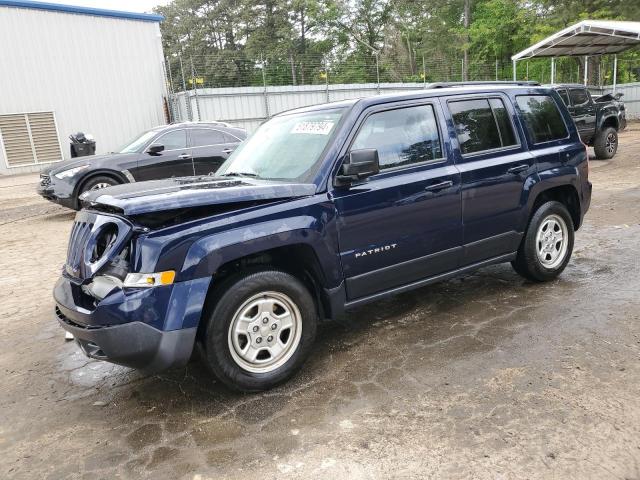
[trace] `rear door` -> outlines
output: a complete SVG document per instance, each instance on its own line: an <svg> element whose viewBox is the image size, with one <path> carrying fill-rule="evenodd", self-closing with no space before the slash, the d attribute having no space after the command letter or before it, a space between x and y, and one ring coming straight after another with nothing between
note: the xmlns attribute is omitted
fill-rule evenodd
<svg viewBox="0 0 640 480"><path fill-rule="evenodd" d="M596 127L596 107L587 89L578 87L569 88L569 95L571 103L570 112L574 120L582 141L585 143L589 143L594 135Z"/></svg>
<svg viewBox="0 0 640 480"><path fill-rule="evenodd" d="M354 300L415 282L456 268L461 242L460 176L448 151L449 145L438 101L388 105L369 109L361 118L354 137L345 153L357 149L374 148L378 150L381 172L350 188L334 187L331 194L338 212L339 243L348 299Z"/></svg>
<svg viewBox="0 0 640 480"><path fill-rule="evenodd" d="M145 151L140 154L136 167L130 171L136 181L150 180L193 175L193 167L190 150L187 144L187 134L185 129L177 129L161 134L150 143L164 145L164 150L156 154L150 154Z"/></svg>
<svg viewBox="0 0 640 480"><path fill-rule="evenodd" d="M215 173L223 162L227 159L240 142L237 138L220 130L209 128L193 128L189 130L190 142L194 165L194 170L196 175L207 175Z"/></svg>
<svg viewBox="0 0 640 480"><path fill-rule="evenodd" d="M522 236L517 227L525 209L523 190L528 177L536 172L534 157L528 152L514 121L515 111L508 97L502 94L455 96L446 98L448 113L455 129L457 141L455 152L456 164L461 173L462 193L463 252L462 264L469 265L516 251Z"/></svg>

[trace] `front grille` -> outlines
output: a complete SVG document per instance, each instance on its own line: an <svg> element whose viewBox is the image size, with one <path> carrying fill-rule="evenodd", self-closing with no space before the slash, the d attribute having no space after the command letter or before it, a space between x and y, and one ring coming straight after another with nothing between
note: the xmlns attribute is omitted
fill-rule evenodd
<svg viewBox="0 0 640 480"><path fill-rule="evenodd" d="M101 215L82 209L76 216L70 235L65 270L68 276L81 280L85 280L92 277L110 261L114 259L123 249L130 236L132 228L130 224L123 219L109 215Z"/></svg>
<svg viewBox="0 0 640 480"><path fill-rule="evenodd" d="M67 265L72 270L68 272L75 277L80 277L80 267L84 257L84 250L88 240L92 232L93 223L85 221L80 221L76 220L73 225L68 246L67 257Z"/></svg>
<svg viewBox="0 0 640 480"><path fill-rule="evenodd" d="M40 174L40 182L41 186L49 186L51 183L51 179L49 175L45 174Z"/></svg>

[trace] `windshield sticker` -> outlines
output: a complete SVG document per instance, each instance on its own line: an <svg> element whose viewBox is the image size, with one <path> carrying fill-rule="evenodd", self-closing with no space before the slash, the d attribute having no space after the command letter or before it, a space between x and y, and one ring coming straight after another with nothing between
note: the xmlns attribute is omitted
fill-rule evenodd
<svg viewBox="0 0 640 480"><path fill-rule="evenodd" d="M300 134L305 134L328 135L331 131L335 122L325 121L304 121L296 124L291 131L291 133Z"/></svg>

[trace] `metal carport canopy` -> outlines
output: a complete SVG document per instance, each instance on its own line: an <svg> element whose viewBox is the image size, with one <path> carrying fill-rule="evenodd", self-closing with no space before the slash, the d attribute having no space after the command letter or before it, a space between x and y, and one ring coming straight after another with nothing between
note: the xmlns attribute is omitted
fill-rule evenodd
<svg viewBox="0 0 640 480"><path fill-rule="evenodd" d="M518 60L540 57L552 57L552 73L555 73L553 58L560 56L582 56L586 57L594 55L615 54L640 45L640 22L599 20L585 20L566 28L520 52L512 56L514 81L516 77L515 65Z"/></svg>

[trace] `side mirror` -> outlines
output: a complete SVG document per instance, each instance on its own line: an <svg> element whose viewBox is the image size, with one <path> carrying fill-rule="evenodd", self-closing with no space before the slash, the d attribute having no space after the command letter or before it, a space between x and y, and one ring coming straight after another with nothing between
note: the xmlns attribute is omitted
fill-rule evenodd
<svg viewBox="0 0 640 480"><path fill-rule="evenodd" d="M164 151L165 147L164 145L158 144L152 144L147 148L146 152L151 155L156 155Z"/></svg>
<svg viewBox="0 0 640 480"><path fill-rule="evenodd" d="M380 172L378 151L375 149L360 149L349 152L348 163L346 160L342 165L339 173L336 178L338 186L348 185L376 174Z"/></svg>

